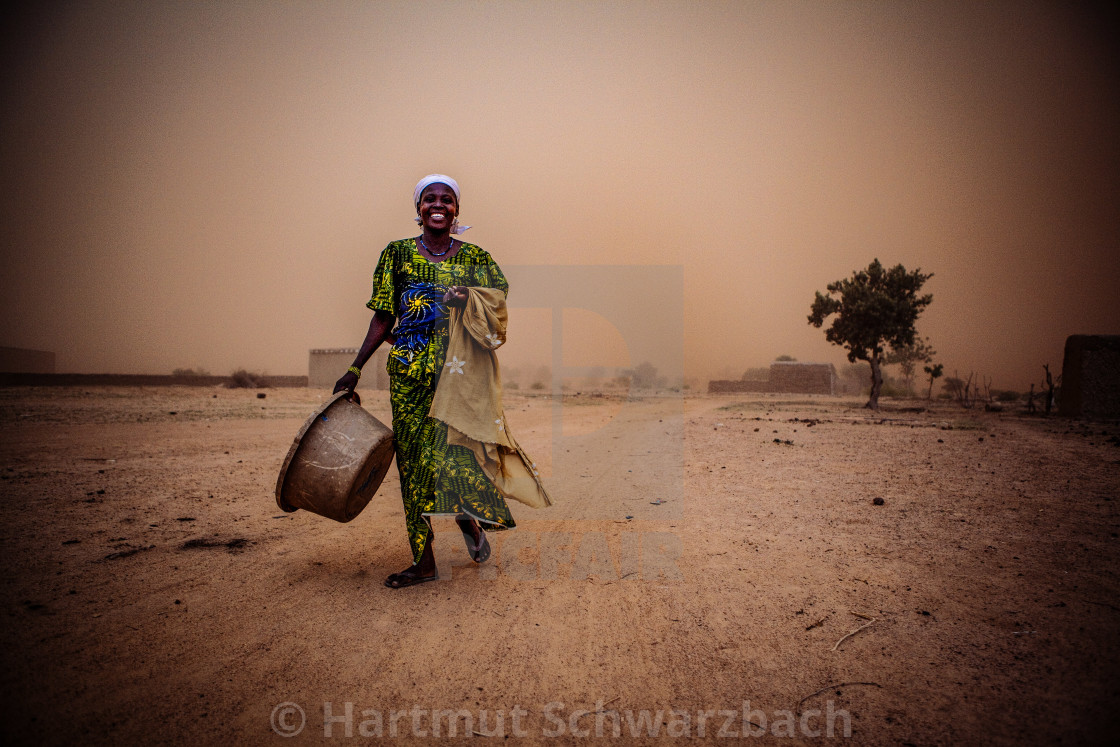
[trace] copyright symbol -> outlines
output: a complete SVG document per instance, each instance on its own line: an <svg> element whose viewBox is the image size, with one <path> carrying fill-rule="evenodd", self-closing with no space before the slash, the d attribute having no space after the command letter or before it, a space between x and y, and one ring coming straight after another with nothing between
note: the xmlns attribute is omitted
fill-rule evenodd
<svg viewBox="0 0 1120 747"><path fill-rule="evenodd" d="M306 723L306 715L302 708L294 702L286 702L276 705L272 711L270 719L271 726L274 732L283 737L294 737L301 733Z"/></svg>

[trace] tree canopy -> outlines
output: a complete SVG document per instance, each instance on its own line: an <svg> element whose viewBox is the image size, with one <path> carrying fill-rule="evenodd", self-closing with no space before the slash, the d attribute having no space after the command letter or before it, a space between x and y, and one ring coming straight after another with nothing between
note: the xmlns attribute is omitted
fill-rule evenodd
<svg viewBox="0 0 1120 747"><path fill-rule="evenodd" d="M922 273L919 268L909 273L901 264L886 270L877 258L864 270L855 271L851 277L830 283L827 287L827 294L816 292L808 322L815 327L822 327L828 317L835 315L826 331L826 340L847 349L849 361L867 360L872 368L871 396L867 407L878 408L878 398L882 383L881 367L887 349L901 350L915 345L916 321L923 309L932 302L932 294L919 295L922 285L934 275Z"/></svg>

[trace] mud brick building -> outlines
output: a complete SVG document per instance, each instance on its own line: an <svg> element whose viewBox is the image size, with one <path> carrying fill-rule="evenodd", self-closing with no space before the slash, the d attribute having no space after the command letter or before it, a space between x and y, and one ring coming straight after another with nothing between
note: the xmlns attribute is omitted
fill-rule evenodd
<svg viewBox="0 0 1120 747"><path fill-rule="evenodd" d="M309 363L308 386L312 388L320 388L331 389L352 363L358 351L358 348L333 348L331 349L313 349L309 351ZM359 389L371 389L388 390L389 380L386 370L387 356L387 346L383 345L371 358L363 368Z"/></svg>
<svg viewBox="0 0 1120 747"><path fill-rule="evenodd" d="M1110 418L1120 418L1120 335L1074 335L1067 338L1064 355L1060 396L1059 411L1061 415Z"/></svg>
<svg viewBox="0 0 1120 747"><path fill-rule="evenodd" d="M833 395L837 393L837 374L833 364L792 362L783 361L770 364L768 381L740 380L714 380L709 382L709 393L732 392L763 392L786 393L823 394Z"/></svg>

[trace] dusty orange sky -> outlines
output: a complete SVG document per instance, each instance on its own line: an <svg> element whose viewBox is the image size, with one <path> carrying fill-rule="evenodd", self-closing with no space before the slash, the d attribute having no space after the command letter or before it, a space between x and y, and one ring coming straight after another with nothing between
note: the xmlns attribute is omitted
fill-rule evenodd
<svg viewBox="0 0 1120 747"><path fill-rule="evenodd" d="M3 345L54 350L62 371L167 373L174 367L304 373L308 348L358 345L366 327L370 271L387 241L413 234L411 188L422 175L439 170L460 180L467 234L505 266L678 265L683 273L683 327L684 372L688 377L736 376L781 354L840 364L845 355L805 322L814 291L877 258L930 272L934 301L918 324L949 369L993 377L994 386L1025 389L1046 362L1059 367L1067 334L1120 332L1116 301L1120 278L1120 106L1113 16L1054 3L876 2L273 3L89 2L24 12L5 29L2 90ZM550 349L548 314L513 311L509 357L517 364ZM604 366L618 362L617 334L587 329L603 339ZM622 281L617 298L648 300L649 288ZM511 305L532 307L513 287Z"/></svg>

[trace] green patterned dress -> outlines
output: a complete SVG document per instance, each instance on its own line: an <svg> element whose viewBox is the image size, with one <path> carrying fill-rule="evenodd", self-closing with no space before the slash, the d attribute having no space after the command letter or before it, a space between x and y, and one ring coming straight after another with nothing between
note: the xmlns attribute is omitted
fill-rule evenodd
<svg viewBox="0 0 1120 747"><path fill-rule="evenodd" d="M454 285L497 288L507 293L509 285L499 267L485 250L465 242L454 256L437 264L420 255L415 238L390 242L381 255L373 277L373 292L367 307L396 315L395 341L387 361L397 460L407 528L415 562L419 560L431 531L427 516L466 514L476 519L488 531L516 526L504 499L480 468L473 454L464 447L447 445L447 425L428 416L435 390L445 363L448 340L448 309L441 299L448 286Z"/></svg>

